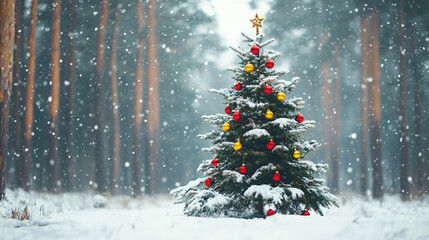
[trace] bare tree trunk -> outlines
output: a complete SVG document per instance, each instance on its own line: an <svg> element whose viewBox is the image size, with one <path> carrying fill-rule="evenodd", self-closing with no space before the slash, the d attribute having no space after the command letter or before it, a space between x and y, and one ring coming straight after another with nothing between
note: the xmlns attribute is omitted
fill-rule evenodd
<svg viewBox="0 0 429 240"><path fill-rule="evenodd" d="M323 133L324 157L325 161L329 163L328 181L328 185L333 193L338 193L338 183L335 178L336 178L336 174L334 172L335 167L332 159L332 150L331 137L330 135L332 126L330 123L331 119L331 115L329 113L329 109L331 105L331 97L330 74L330 69L329 65L327 61L325 61L322 68L323 74L323 85L322 89L323 93L323 112L324 118L323 129Z"/></svg>
<svg viewBox="0 0 429 240"><path fill-rule="evenodd" d="M112 109L114 124L114 135L113 158L113 175L111 189L112 193L117 194L119 174L120 150L120 133L119 114L118 95L117 97L118 92L117 81L117 65L116 61L117 49L118 22L119 18L120 5L118 5L116 10L113 28L113 32L112 49L110 66L111 68L111 81L112 97L113 105Z"/></svg>
<svg viewBox="0 0 429 240"><path fill-rule="evenodd" d="M334 135L334 142L332 159L330 168L332 171L332 175L334 185L337 190L339 190L339 174L340 152L340 124L340 82L339 69L340 71L339 62L339 53L338 44L336 44L334 49L335 65L335 70L334 74L335 78L335 105L334 127L333 131Z"/></svg>
<svg viewBox="0 0 429 240"><path fill-rule="evenodd" d="M401 154L401 169L400 173L401 193L401 200L410 200L410 195L408 179L408 134L406 116L407 116L406 109L407 92L406 87L406 62L405 31L403 11L403 0L398 0L398 22L399 42L400 50L399 48L400 60L400 80L400 119L399 117L401 128L401 146L400 150Z"/></svg>
<svg viewBox="0 0 429 240"><path fill-rule="evenodd" d="M367 118L368 114L367 105L367 86L366 82L368 77L368 62L369 40L369 19L368 15L363 15L361 18L361 36L362 40L361 51L362 56L361 59L361 91L362 113L361 118L362 138L361 157L360 161L361 165L360 186L361 194L365 196L367 192L368 186L368 133Z"/></svg>
<svg viewBox="0 0 429 240"><path fill-rule="evenodd" d="M14 21L15 15L15 1L4 0L0 0L0 201L5 199L6 166L7 146L8 136L9 112L10 98L12 91L13 63L14 38L15 32L15 25Z"/></svg>
<svg viewBox="0 0 429 240"><path fill-rule="evenodd" d="M103 138L102 134L103 130L102 116L103 104L103 96L102 92L104 59L105 51L105 40L106 26L108 18L108 10L109 0L103 0L102 3L100 19L98 31L97 53L96 60L95 79L96 77L96 89L95 114L96 128L94 129L95 135L95 183L96 183L95 188L100 192L105 192L106 190L105 165L104 160L104 155Z"/></svg>
<svg viewBox="0 0 429 240"><path fill-rule="evenodd" d="M427 194L424 190L425 186L427 183L427 172L423 170L425 170L425 166L423 156L422 133L421 120L422 122L421 113L421 109L420 107L422 103L420 97L420 63L418 59L418 50L416 32L416 27L414 22L412 25L412 35L413 63L414 92L414 105L413 107L414 111L414 115L415 135L414 133L415 139L416 152L415 154L417 165L416 183L417 187L417 194L421 197Z"/></svg>
<svg viewBox="0 0 429 240"><path fill-rule="evenodd" d="M29 53L28 62L28 72L27 76L26 97L25 119L24 142L24 164L23 169L21 186L24 190L28 191L29 185L29 179L30 169L32 158L32 132L33 120L34 98L34 87L36 56L36 40L37 18L37 10L38 0L33 0L31 5L30 20L30 33L28 39L28 49Z"/></svg>
<svg viewBox="0 0 429 240"><path fill-rule="evenodd" d="M335 164L332 157L332 147L330 135L331 129L334 126L331 124L332 116L329 112L331 105L331 92L330 67L327 59L329 58L323 55L326 54L326 46L329 38L329 34L327 30L323 30L321 38L320 48L319 49L321 52L323 60L322 67L323 82L322 91L323 113L324 120L323 123L323 134L324 156L325 162L328 162L330 168L328 174L328 185L333 193L337 193L338 189L338 181L336 179L337 176L335 172Z"/></svg>
<svg viewBox="0 0 429 240"><path fill-rule="evenodd" d="M76 7L76 0L71 0L70 7L71 14L70 15L70 23L68 31L69 41L68 50L69 54L68 75L68 92L67 96L68 104L68 112L66 115L67 133L66 138L66 142L67 150L66 148L67 157L64 162L65 177L64 188L69 191L73 190L74 186L74 181L73 177L74 173L73 168L73 163L75 159L74 152L74 111L75 107L74 103L75 99L75 74L76 69L75 52L75 29Z"/></svg>
<svg viewBox="0 0 429 240"><path fill-rule="evenodd" d="M59 135L58 126L59 97L60 85L60 24L61 0L54 0L53 7L53 19L52 36L51 59L51 80L52 84L51 91L51 101L49 114L50 124L50 144L49 155L48 174L49 178L48 189L51 192L60 192L60 185L57 184L58 178L58 139Z"/></svg>
<svg viewBox="0 0 429 240"><path fill-rule="evenodd" d="M160 142L159 130L160 110L158 83L159 77L157 47L158 46L156 38L156 0L149 0L149 22L148 45L148 82L147 113L148 111L147 120L146 154L146 173L147 181L145 182L146 186L146 193L151 194L158 192L159 173L159 169L158 169L160 158L159 146Z"/></svg>
<svg viewBox="0 0 429 240"><path fill-rule="evenodd" d="M15 166L15 172L17 187L21 187L23 182L22 176L24 169L22 138L21 137L22 133L21 128L21 87L22 83L21 76L21 62L23 34L22 33L23 3L19 0L15 0L15 40L14 63L14 84L12 96L13 96L14 108L14 124L15 132L14 136Z"/></svg>
<svg viewBox="0 0 429 240"><path fill-rule="evenodd" d="M140 150L141 146L140 143L141 127L143 100L143 73L142 69L143 59L143 51L144 47L143 36L143 10L142 1L138 1L137 6L138 30L137 28L138 43L137 50L138 54L137 59L136 75L135 84L135 101L134 124L134 164L133 195L139 196L141 193L141 169Z"/></svg>
<svg viewBox="0 0 429 240"><path fill-rule="evenodd" d="M372 15L372 74L373 79L370 90L371 98L371 109L370 120L372 127L370 143L371 149L371 154L373 169L373 197L380 200L383 196L383 175L382 162L381 127L381 111L380 88L379 54L378 29L378 12L375 8Z"/></svg>

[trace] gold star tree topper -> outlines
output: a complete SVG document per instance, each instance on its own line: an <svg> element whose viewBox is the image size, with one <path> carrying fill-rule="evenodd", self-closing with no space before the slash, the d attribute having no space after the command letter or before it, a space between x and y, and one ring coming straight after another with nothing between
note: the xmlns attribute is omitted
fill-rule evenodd
<svg viewBox="0 0 429 240"><path fill-rule="evenodd" d="M261 22L265 19L263 18L259 18L257 12L254 19L250 19L250 22L254 23L253 24L252 28L255 27L256 27L256 35L260 34L259 33L259 27L263 28L262 27L262 26Z"/></svg>

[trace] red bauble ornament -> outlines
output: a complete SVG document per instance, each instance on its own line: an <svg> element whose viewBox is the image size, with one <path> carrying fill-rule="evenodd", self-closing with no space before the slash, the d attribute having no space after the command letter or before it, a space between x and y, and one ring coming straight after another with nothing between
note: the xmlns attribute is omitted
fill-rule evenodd
<svg viewBox="0 0 429 240"><path fill-rule="evenodd" d="M273 181L278 182L276 181L280 181L280 174L277 172L276 172L273 177Z"/></svg>
<svg viewBox="0 0 429 240"><path fill-rule="evenodd" d="M244 164L243 165L239 167L239 173L244 175L245 174L247 173L247 170Z"/></svg>
<svg viewBox="0 0 429 240"><path fill-rule="evenodd" d="M271 68L270 69L274 67L274 60L273 62L270 58L266 63L267 64L265 64L267 68Z"/></svg>
<svg viewBox="0 0 429 240"><path fill-rule="evenodd" d="M271 209L270 208L267 212L267 216L271 216L275 214L275 211Z"/></svg>
<svg viewBox="0 0 429 240"><path fill-rule="evenodd" d="M268 85L266 85L264 89L264 93L267 94L271 94L273 91L272 87Z"/></svg>
<svg viewBox="0 0 429 240"><path fill-rule="evenodd" d="M241 116L240 112L236 112L233 114L233 118L235 121L239 121L241 117Z"/></svg>
<svg viewBox="0 0 429 240"><path fill-rule="evenodd" d="M242 88L242 84L239 82L238 81L235 85L235 90L240 91Z"/></svg>
<svg viewBox="0 0 429 240"><path fill-rule="evenodd" d="M259 54L260 50L261 49L257 46L255 45L250 49L252 50L250 50L252 54L257 55L255 54Z"/></svg>
<svg viewBox="0 0 429 240"><path fill-rule="evenodd" d="M209 178L208 177L205 181L205 185L208 187L210 187L211 183L211 179Z"/></svg>
<svg viewBox="0 0 429 240"><path fill-rule="evenodd" d="M275 144L272 140L266 145L267 149L271 150L274 149L275 145Z"/></svg>
<svg viewBox="0 0 429 240"><path fill-rule="evenodd" d="M230 109L227 107L225 107L225 112L226 114L230 114L231 113L231 109Z"/></svg>
<svg viewBox="0 0 429 240"><path fill-rule="evenodd" d="M300 123L304 121L304 119L303 115L302 115L298 113L298 114L295 119L298 123Z"/></svg>
<svg viewBox="0 0 429 240"><path fill-rule="evenodd" d="M302 212L302 216L310 216L310 214L307 210L304 210L303 214Z"/></svg>
<svg viewBox="0 0 429 240"><path fill-rule="evenodd" d="M218 161L215 157L211 162L211 166L212 165L215 167L217 167L218 163Z"/></svg>

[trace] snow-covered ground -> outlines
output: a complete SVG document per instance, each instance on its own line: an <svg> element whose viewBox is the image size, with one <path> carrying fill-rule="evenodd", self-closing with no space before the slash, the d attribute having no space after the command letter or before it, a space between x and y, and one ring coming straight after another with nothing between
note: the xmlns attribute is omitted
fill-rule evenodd
<svg viewBox="0 0 429 240"><path fill-rule="evenodd" d="M182 212L182 206L173 204L173 199L169 196L138 199L122 196L110 197L106 198L89 193L79 193L55 195L40 193L29 193L7 190L8 200L0 203L0 239L4 240L15 239L74 239L210 239L331 239L378 239L429 239L429 199L402 203L397 196L387 196L383 202L377 201L364 201L355 197L340 197L342 204L340 208L326 210L324 217L313 214L309 217L275 215L266 219L255 219L251 220L220 218L205 218L185 217ZM21 208L27 204L32 216L32 221L21 221L5 218L10 215L12 209Z"/></svg>

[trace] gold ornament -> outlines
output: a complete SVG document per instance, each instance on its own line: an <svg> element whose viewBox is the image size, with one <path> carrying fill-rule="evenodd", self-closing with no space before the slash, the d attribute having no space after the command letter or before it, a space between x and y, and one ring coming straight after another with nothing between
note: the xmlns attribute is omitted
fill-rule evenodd
<svg viewBox="0 0 429 240"><path fill-rule="evenodd" d="M256 27L256 35L260 34L259 33L259 27L263 28L262 27L262 26L261 22L265 19L264 18L260 18L259 19L258 14L256 14L254 19L250 19L250 22L254 23L253 24L252 28L255 27Z"/></svg>
<svg viewBox="0 0 429 240"><path fill-rule="evenodd" d="M265 114L265 118L268 119L272 119L274 115L272 111L268 110L267 110Z"/></svg>
<svg viewBox="0 0 429 240"><path fill-rule="evenodd" d="M230 130L230 126L229 122L227 122L223 124L222 128L224 132L229 132Z"/></svg>
<svg viewBox="0 0 429 240"><path fill-rule="evenodd" d="M245 71L248 73L252 72L254 70L254 66L249 62L245 65Z"/></svg>
<svg viewBox="0 0 429 240"><path fill-rule="evenodd" d="M300 152L295 149L293 153L293 158L298 159L300 158Z"/></svg>
<svg viewBox="0 0 429 240"><path fill-rule="evenodd" d="M235 142L233 147L235 151L238 151L242 149L242 145L238 139L237 138L237 142Z"/></svg>
<svg viewBox="0 0 429 240"><path fill-rule="evenodd" d="M279 92L277 95L277 99L280 101L281 101L285 100L285 94L283 92Z"/></svg>

